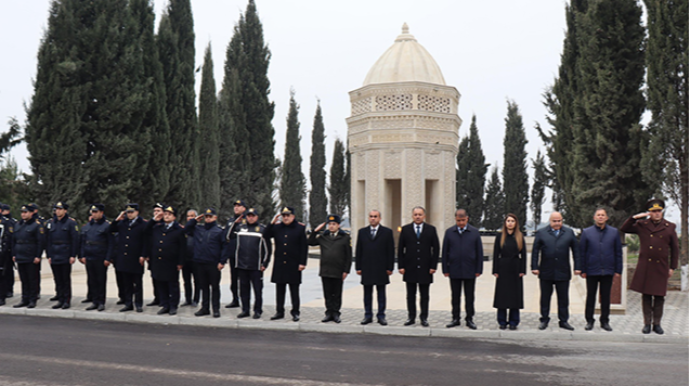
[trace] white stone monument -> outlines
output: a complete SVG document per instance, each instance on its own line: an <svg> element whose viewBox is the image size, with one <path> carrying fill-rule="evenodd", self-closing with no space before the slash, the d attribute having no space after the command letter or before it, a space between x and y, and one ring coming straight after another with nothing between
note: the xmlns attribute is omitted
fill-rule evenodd
<svg viewBox="0 0 690 386"><path fill-rule="evenodd" d="M411 222L411 211L414 206L424 206L427 211L427 222L437 227L441 238L446 228L454 224L456 181L456 157L458 149L458 130L462 122L457 114L460 95L456 88L446 84L440 68L430 54L418 43L405 24L395 42L378 60L369 71L362 87L350 92L351 116L347 118L349 146L351 154L351 222L353 238L359 228L368 225L368 212L374 208L382 212L382 224L393 229L396 239L401 225Z"/></svg>

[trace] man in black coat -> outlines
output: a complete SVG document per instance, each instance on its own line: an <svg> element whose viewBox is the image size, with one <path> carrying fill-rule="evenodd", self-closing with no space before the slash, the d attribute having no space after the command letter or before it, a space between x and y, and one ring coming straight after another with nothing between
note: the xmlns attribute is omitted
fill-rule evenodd
<svg viewBox="0 0 690 386"><path fill-rule="evenodd" d="M113 258L116 271L120 276L119 286L122 286L122 299L125 306L119 311L126 312L136 309L137 313L143 311L143 289L142 282L144 271L144 264L143 257L145 253L146 235L145 230L148 222L139 216L139 204L131 203L126 206L124 211L120 213L117 219L110 224L110 231L117 234Z"/></svg>
<svg viewBox="0 0 690 386"><path fill-rule="evenodd" d="M406 284L408 319L403 325L408 326L415 324L416 312L416 297L417 287L419 287L421 312L419 316L422 326L428 327L429 295L430 285L433 281L433 275L436 271L439 255L439 241L435 227L424 222L425 218L425 211L423 207L417 206L412 210L413 223L403 226L400 234L398 248L398 270L403 276L403 280Z"/></svg>
<svg viewBox="0 0 690 386"><path fill-rule="evenodd" d="M242 200L236 200L233 206L234 216L229 219L225 228L226 232L226 237L229 244L228 248L233 252L230 257L229 265L230 267L230 288L233 298L232 302L224 306L227 308L235 308L240 307L238 291L239 275L236 269L235 255L236 247L236 235L241 225L246 225L247 221L245 217L245 211L248 209L246 203Z"/></svg>
<svg viewBox="0 0 690 386"><path fill-rule="evenodd" d="M369 212L369 226L359 229L355 255L355 267L357 274L361 276L361 284L363 285L365 314L361 324L366 325L373 321L372 305L373 301L373 288L376 286L378 307L377 319L379 324L384 326L388 324L385 318L386 300L386 285L390 283L389 276L393 273L395 256L393 234L391 229L380 225L381 213L377 209Z"/></svg>
<svg viewBox="0 0 690 386"><path fill-rule="evenodd" d="M579 243L572 229L563 226L563 218L559 212L553 212L550 217L550 225L538 230L535 237L532 253L532 261L531 266L533 274L538 275L540 282L541 297L540 302L541 313L539 329L543 330L548 327L551 298L554 286L556 288L558 303L558 309L559 327L568 330L575 330L568 322L569 314L569 285L571 277L570 251L572 251L574 263L574 275L581 275L580 262Z"/></svg>
<svg viewBox="0 0 690 386"><path fill-rule="evenodd" d="M14 227L13 248L13 261L17 263L22 285L22 301L14 306L16 308L22 307L35 308L38 296L38 284L37 282L38 270L35 265L40 264L41 255L45 245L45 232L44 227L33 212L32 204L22 206L21 212L21 219Z"/></svg>
<svg viewBox="0 0 690 386"><path fill-rule="evenodd" d="M152 301L145 306L160 306L160 303L158 291L158 286L155 278L151 274L151 279L154 297ZM150 221L155 221L154 218L162 216L163 212L164 205L160 202L154 203L152 217ZM151 271L151 266L149 262L148 266L148 270ZM147 240L147 243L150 243L150 240Z"/></svg>
<svg viewBox="0 0 690 386"><path fill-rule="evenodd" d="M442 251L442 269L445 277L450 279L452 299L452 321L445 327L450 328L460 325L460 303L461 293L464 288L465 294L466 326L472 329L477 329L476 325L472 320L475 313L474 303L476 280L483 272L483 247L478 229L470 225L466 209L457 209L455 215L456 225L448 228L445 233Z"/></svg>
<svg viewBox="0 0 690 386"><path fill-rule="evenodd" d="M5 283L5 287L0 287L0 291L5 290L3 297L11 298L14 294L13 290L15 281L14 268L11 252L12 234L15 223L18 221L12 217L10 205L4 203L0 205L0 210L2 211L2 215L0 219L4 225L4 234L8 234L8 241L7 248L3 248L2 254L8 254L4 258L5 264L4 269ZM9 231L11 227L12 231Z"/></svg>
<svg viewBox="0 0 690 386"><path fill-rule="evenodd" d="M162 215L157 215L147 227L147 232L150 232L151 245L144 254L151 265L151 272L157 283L161 309L156 313L160 315L165 314L176 315L180 299L179 272L183 267L186 248L186 236L184 228L176 221L177 215L177 210L170 206L166 206Z"/></svg>
<svg viewBox="0 0 690 386"><path fill-rule="evenodd" d="M284 207L281 212L275 216L271 223L265 229L266 239L275 238L274 264L271 281L276 284L276 313L270 320L284 319L284 306L287 286L289 285L292 305L291 313L293 322L299 321L300 311L300 301L299 288L301 283L302 271L306 268L308 251L305 226L295 220L294 209L290 207ZM279 217L282 221L278 222Z"/></svg>
<svg viewBox="0 0 690 386"><path fill-rule="evenodd" d="M182 269L185 297L185 302L180 306L188 306L197 307L200 299L200 288L195 270L195 266L193 262L194 250L194 237L186 237L186 245L185 262ZM194 209L189 209L186 214L186 222L197 217L199 213Z"/></svg>
<svg viewBox="0 0 690 386"><path fill-rule="evenodd" d="M90 209L91 215L90 221L82 227L80 239L81 248L79 261L86 266L88 291L92 298L92 305L86 308L86 310L92 310L105 311L105 305L107 282L107 268L111 264L112 258L113 246L115 242L113 234L110 231L110 223L106 218L104 214L105 205L101 204L93 204Z"/></svg>
<svg viewBox="0 0 690 386"><path fill-rule="evenodd" d="M53 309L66 309L70 308L71 296L71 268L79 254L80 245L79 242L79 230L76 221L70 218L67 213L68 205L61 202L54 204L55 216L46 223L47 237L46 252L48 260L51 266L55 281L58 303L52 306Z"/></svg>
<svg viewBox="0 0 690 386"><path fill-rule="evenodd" d="M352 245L350 235L344 231L340 230L340 216L336 215L329 215L326 222L318 226L310 235L308 241L309 245L320 245L320 270L319 274L322 280L323 290L326 309L326 313L321 322L333 321L340 323L340 311L342 303L342 297L343 283L350 271L352 262ZM326 226L328 227L323 233L318 232Z"/></svg>

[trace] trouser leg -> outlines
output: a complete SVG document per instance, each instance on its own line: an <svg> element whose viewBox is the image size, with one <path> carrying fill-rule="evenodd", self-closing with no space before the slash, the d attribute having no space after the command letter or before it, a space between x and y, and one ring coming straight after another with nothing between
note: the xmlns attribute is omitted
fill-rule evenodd
<svg viewBox="0 0 690 386"><path fill-rule="evenodd" d="M373 285L363 285L363 300L365 312L365 318L373 318L372 302L373 304Z"/></svg>
<svg viewBox="0 0 690 386"><path fill-rule="evenodd" d="M460 320L460 301L462 289L462 284L460 279L450 279L451 291L452 320Z"/></svg>
<svg viewBox="0 0 690 386"><path fill-rule="evenodd" d="M549 314L550 312L550 306L551 298L553 291L554 282L550 280L540 280L540 290L541 294L540 299L540 312L541 314L540 321L548 323L550 320Z"/></svg>
<svg viewBox="0 0 690 386"><path fill-rule="evenodd" d="M378 309L377 318L381 319L385 318L386 304L386 285L376 285L377 297Z"/></svg>
<svg viewBox="0 0 690 386"><path fill-rule="evenodd" d="M567 322L569 318L569 281L556 281L556 288L558 304L558 317L560 322Z"/></svg>
<svg viewBox="0 0 690 386"><path fill-rule="evenodd" d="M122 272L122 282L124 293L123 299L126 307L133 307L134 287L134 276L135 274L127 272Z"/></svg>
<svg viewBox="0 0 690 386"><path fill-rule="evenodd" d="M186 302L191 304L193 300L193 287L192 283L193 269L190 262L185 262L182 269L182 274L184 290L185 300Z"/></svg>
<svg viewBox="0 0 690 386"><path fill-rule="evenodd" d="M248 313L250 309L250 298L251 276L251 272L247 270L241 269L237 270L240 288L239 292L240 296L240 300L242 311Z"/></svg>
<svg viewBox="0 0 690 386"><path fill-rule="evenodd" d="M231 261L230 266L230 289L232 294L233 300L233 302L238 300L239 299L238 288L238 281L239 283L237 269L235 266L234 262Z"/></svg>
<svg viewBox="0 0 690 386"><path fill-rule="evenodd" d="M325 315L331 315L335 312L334 300L335 294L334 281L338 279L326 277L321 277L323 292L325 306L326 310Z"/></svg>
<svg viewBox="0 0 690 386"><path fill-rule="evenodd" d="M405 283L406 289L406 298L407 304L408 318L414 320L416 317L416 297L417 283Z"/></svg>
<svg viewBox="0 0 690 386"><path fill-rule="evenodd" d="M126 274L115 268L116 272L116 282L118 289L118 298L126 303L129 302L131 303L131 293L129 298L127 298L127 293L126 289L125 276Z"/></svg>
<svg viewBox="0 0 690 386"><path fill-rule="evenodd" d="M653 325L660 325L661 320L663 315L663 309L665 301L664 296L654 296L653 299L652 309L653 321Z"/></svg>
<svg viewBox="0 0 690 386"><path fill-rule="evenodd" d="M596 302L597 291L599 286L601 276L592 276L588 275L586 278L586 284L587 290L585 310L585 318L588 323L594 323L594 313ZM603 289L602 294L603 296Z"/></svg>
<svg viewBox="0 0 690 386"><path fill-rule="evenodd" d="M143 307L143 273L133 273L135 274L130 274L132 278L133 287L134 295L134 303L136 307Z"/></svg>
<svg viewBox="0 0 690 386"><path fill-rule="evenodd" d="M429 312L429 302L430 284L419 284L420 300L420 310L421 308L420 319L423 320L427 320Z"/></svg>
<svg viewBox="0 0 690 386"><path fill-rule="evenodd" d="M476 279L463 279L463 285L465 293L465 308L467 314L465 320L468 321L472 321L473 317L475 314L474 301L475 293L475 289Z"/></svg>
<svg viewBox="0 0 690 386"><path fill-rule="evenodd" d="M642 310L643 314L644 322L645 325L649 325L651 324L652 316L652 295L650 295L642 294Z"/></svg>
<svg viewBox="0 0 690 386"><path fill-rule="evenodd" d="M259 270L250 271L250 276L251 282L253 289L255 298L254 307L254 313L262 313L263 299L262 295L263 285L263 272ZM240 290L240 296L243 294ZM249 291L249 289L246 290Z"/></svg>
<svg viewBox="0 0 690 386"><path fill-rule="evenodd" d="M95 267L97 284L96 303L101 305L105 304L106 297L107 279L107 271L108 267L105 266L103 260L95 261Z"/></svg>
<svg viewBox="0 0 690 386"><path fill-rule="evenodd" d="M601 309L600 322L604 323L608 323L609 321L611 302L611 291L613 280L613 276L609 275L605 276L600 276L600 285Z"/></svg>
<svg viewBox="0 0 690 386"><path fill-rule="evenodd" d="M499 325L504 326L508 324L507 319L507 310L505 309L499 309L501 308L497 309L497 321Z"/></svg>
<svg viewBox="0 0 690 386"><path fill-rule="evenodd" d="M158 286L159 305L165 309L170 309L170 291L169 282L166 281L156 280L156 283Z"/></svg>
<svg viewBox="0 0 690 386"><path fill-rule="evenodd" d="M196 266L197 276L201 290L201 295L202 303L201 310L210 310L210 298L211 294L210 287L210 279L207 268L208 264L197 263Z"/></svg>
<svg viewBox="0 0 690 386"><path fill-rule="evenodd" d="M291 315L296 316L300 316L300 292L299 294L300 283L289 283L290 292L292 309L291 310Z"/></svg>
<svg viewBox="0 0 690 386"><path fill-rule="evenodd" d="M170 295L169 302L169 306L171 310L177 310L179 306L180 300L180 294L179 275L173 280L168 281L168 291Z"/></svg>
<svg viewBox="0 0 690 386"><path fill-rule="evenodd" d="M96 285L97 281L96 280L95 261L87 259L85 263L87 274L87 289L88 287L87 295L87 299L96 304L95 296L96 290Z"/></svg>
<svg viewBox="0 0 690 386"><path fill-rule="evenodd" d="M509 312L509 324L515 326L519 325L520 319L520 310L518 309L510 309Z"/></svg>
<svg viewBox="0 0 690 386"><path fill-rule="evenodd" d="M286 284L284 283L277 283L275 284L276 290L276 309L277 313L282 314L284 314L285 309L284 309L286 290Z"/></svg>
<svg viewBox="0 0 690 386"><path fill-rule="evenodd" d="M209 277L210 275L211 293L211 306L214 311L220 311L220 287L221 271L218 270L217 267L212 264L211 263Z"/></svg>
<svg viewBox="0 0 690 386"><path fill-rule="evenodd" d="M72 295L71 290L71 264L60 264L62 265L57 265L55 271L59 279L56 280L59 282L58 287L59 301L65 304L70 304Z"/></svg>
<svg viewBox="0 0 690 386"><path fill-rule="evenodd" d="M58 283L60 274L60 272L56 272L59 270L58 265L50 264L51 271L53 275L54 284L56 297L57 297L59 301L62 297L59 291L60 289L60 284Z"/></svg>

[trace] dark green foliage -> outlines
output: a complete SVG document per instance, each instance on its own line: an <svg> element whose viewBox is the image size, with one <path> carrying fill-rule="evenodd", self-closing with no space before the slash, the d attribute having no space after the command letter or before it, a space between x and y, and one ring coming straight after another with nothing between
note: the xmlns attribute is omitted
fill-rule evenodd
<svg viewBox="0 0 690 386"><path fill-rule="evenodd" d="M688 188L689 177L688 162L688 75L688 19L688 1L654 0L645 0L647 15L648 40L646 56L647 70L647 103L652 116L648 129L650 136L649 146L644 156L642 169L649 184L672 199L680 207L681 243L681 265L688 265L688 202L690 194Z"/></svg>
<svg viewBox="0 0 690 386"><path fill-rule="evenodd" d="M220 208L220 186L221 186L219 169L220 161L220 145L221 141L215 79L213 73L213 63L210 42L205 52L199 99L199 120L198 124L200 133L198 143L204 160L201 164L200 180L203 187L203 192L199 202L200 208L211 207Z"/></svg>
<svg viewBox="0 0 690 386"><path fill-rule="evenodd" d="M511 213L515 214L518 218L523 227L526 221L527 209L527 205L529 198L529 186L526 161L527 155L525 148L527 141L522 121L522 117L515 102L508 101L508 109L507 116L505 120L506 126L504 141L503 184L503 191L505 196L504 209L504 214Z"/></svg>
<svg viewBox="0 0 690 386"><path fill-rule="evenodd" d="M505 205L504 196L499 175L498 168L494 167L492 171L491 176L486 189L486 195L484 201L484 206L483 227L488 230L498 230L502 225L504 214L504 209Z"/></svg>
<svg viewBox="0 0 690 386"><path fill-rule="evenodd" d="M262 26L258 16L254 1L250 0L245 13L240 18L226 52L225 75L221 97L221 131L223 143L232 137L234 148L227 146L220 149L223 163L230 162L229 168L241 168L232 179L221 181L222 200L229 196L246 197L251 205L261 212L261 222L270 222L275 205L273 198L273 186L276 164L274 154L274 130L271 123L274 113L274 103L269 101L270 84L267 74L270 57L270 51L264 43Z"/></svg>
<svg viewBox="0 0 690 386"><path fill-rule="evenodd" d="M469 135L461 140L457 157L456 184L456 200L458 208L465 208L473 219L473 224L478 227L481 226L481 220L483 205L484 188L487 170L489 165L485 163L485 158L483 153L476 123L476 116L473 115L470 127L470 131Z"/></svg>
<svg viewBox="0 0 690 386"><path fill-rule="evenodd" d="M171 134L170 161L171 167L170 189L165 200L166 204L176 205L182 208L187 208L197 203L200 191L199 178L199 157L197 120L194 71L195 67L195 55L193 19L189 0L171 0L161 20L159 28L159 56L163 66L163 75L167 97L166 102L166 110Z"/></svg>
<svg viewBox="0 0 690 386"><path fill-rule="evenodd" d="M33 174L30 180L32 195L42 208L58 200L66 200L72 207L72 215L81 219L86 219L87 205L96 202L105 202L107 215L115 215L125 202L141 198L141 185L148 167L147 145L150 141L150 129L146 125L146 119L152 106L151 83L145 70L141 28L133 17L127 1L85 2L74 0L64 0L51 3L47 28L39 49L37 71L31 103L27 110L26 140Z"/></svg>
<svg viewBox="0 0 690 386"><path fill-rule="evenodd" d="M534 224L534 229L536 231L541 221L542 211L542 206L545 200L545 189L549 181L548 171L543 156L539 150L536 157L532 162L534 171L534 178L531 192L530 207Z"/></svg>
<svg viewBox="0 0 690 386"><path fill-rule="evenodd" d="M330 172L330 183L328 188L330 197L330 213L342 216L344 215L349 203L347 199L349 195L349 177L346 168L345 161L346 157L343 142L337 137L334 144L333 157Z"/></svg>
<svg viewBox="0 0 690 386"><path fill-rule="evenodd" d="M0 164L0 202L11 205L10 206L16 216L19 212L19 207L31 201L31 197L28 185L27 185L25 180L21 178L15 159L10 157L2 160L2 164Z"/></svg>
<svg viewBox="0 0 690 386"><path fill-rule="evenodd" d="M312 149L310 161L310 173L311 191L309 195L309 222L312 228L323 222L327 215L326 210L327 206L326 187L326 175L325 166L326 162L325 149L325 130L323 122L322 111L319 103L317 107L314 119L312 135Z"/></svg>
<svg viewBox="0 0 690 386"><path fill-rule="evenodd" d="M300 125L298 117L298 113L299 107L294 98L294 91L291 91L287 121L286 139L285 146L285 156L282 164L280 189L281 207L290 206L294 208L296 218L299 222L303 220L305 187L305 179L301 169L300 139L299 130Z"/></svg>

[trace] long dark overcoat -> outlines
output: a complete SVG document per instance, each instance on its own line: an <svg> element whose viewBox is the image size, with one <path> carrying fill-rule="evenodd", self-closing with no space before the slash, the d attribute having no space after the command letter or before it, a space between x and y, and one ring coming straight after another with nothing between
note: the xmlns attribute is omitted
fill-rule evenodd
<svg viewBox="0 0 690 386"><path fill-rule="evenodd" d="M509 234L507 235L503 246L501 246L501 233L496 236L494 247L493 258L493 265L492 274L498 274L496 280L494 298L494 308L501 309L522 309L524 306L523 278L519 274L526 274L526 247L523 241L523 246L521 250L518 249L518 245L514 235Z"/></svg>
<svg viewBox="0 0 690 386"><path fill-rule="evenodd" d="M148 221L138 216L130 226L130 219L118 220L113 221L110 225L110 231L117 234L114 247L113 262L117 271L131 273L140 274L144 274L144 268L140 263L140 257L145 257L145 246L146 242L145 229Z"/></svg>
<svg viewBox="0 0 690 386"><path fill-rule="evenodd" d="M294 220L289 226L282 223L270 224L265 229L264 234L267 239L274 238L274 264L272 272L271 282L276 283L301 284L302 273L298 266L307 264L308 249L305 226Z"/></svg>
<svg viewBox="0 0 690 386"><path fill-rule="evenodd" d="M380 225L373 240L371 237L370 227L361 228L358 233L355 256L355 263L356 271L361 271L361 285L388 285L390 281L387 271L393 271L395 258L393 233L391 229Z"/></svg>
<svg viewBox="0 0 690 386"><path fill-rule="evenodd" d="M186 252L186 235L184 229L178 222L174 221L168 230L166 224L162 222L155 223L148 227L150 231L151 248L150 253L146 255L149 259L153 278L159 281L173 281L178 280L179 276L177 266L183 266Z"/></svg>
<svg viewBox="0 0 690 386"><path fill-rule="evenodd" d="M398 269L404 269L403 281L408 283L429 284L433 282L433 275L429 273L431 269L436 270L440 254L440 245L435 226L425 223L422 226L420 237L417 237L414 223L402 226L398 247Z"/></svg>

